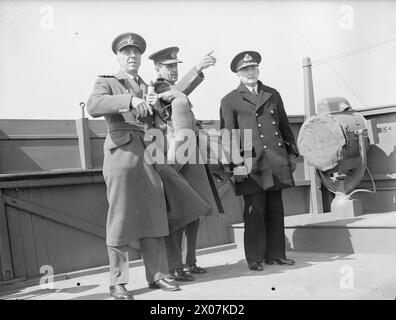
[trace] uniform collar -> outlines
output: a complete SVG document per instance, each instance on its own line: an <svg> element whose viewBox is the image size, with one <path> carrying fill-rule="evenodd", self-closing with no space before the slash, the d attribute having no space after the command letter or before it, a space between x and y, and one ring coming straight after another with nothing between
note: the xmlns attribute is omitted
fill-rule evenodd
<svg viewBox="0 0 396 320"><path fill-rule="evenodd" d="M272 93L265 90L265 87L260 80L257 83L258 97L257 97L241 82L237 90L242 95L245 100L249 101L252 105L252 107L254 107L257 109L261 107L272 95Z"/></svg>
<svg viewBox="0 0 396 320"><path fill-rule="evenodd" d="M253 93L253 88L256 92L257 94L258 90L258 84L257 84L253 87L245 85L248 90Z"/></svg>
<svg viewBox="0 0 396 320"><path fill-rule="evenodd" d="M124 79L129 80L133 80L134 77L128 74L121 69L116 73L114 75L115 77L120 80ZM139 81L140 80L140 76L138 75L136 75L136 77Z"/></svg>

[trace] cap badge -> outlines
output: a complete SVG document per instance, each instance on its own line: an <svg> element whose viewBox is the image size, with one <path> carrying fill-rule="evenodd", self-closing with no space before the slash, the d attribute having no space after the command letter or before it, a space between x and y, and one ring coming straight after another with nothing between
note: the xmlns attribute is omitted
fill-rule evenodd
<svg viewBox="0 0 396 320"><path fill-rule="evenodd" d="M246 54L243 59L244 62L248 62L253 60L253 58L248 54Z"/></svg>
<svg viewBox="0 0 396 320"><path fill-rule="evenodd" d="M132 35L131 37L130 35L127 39L127 44L133 44L134 42Z"/></svg>

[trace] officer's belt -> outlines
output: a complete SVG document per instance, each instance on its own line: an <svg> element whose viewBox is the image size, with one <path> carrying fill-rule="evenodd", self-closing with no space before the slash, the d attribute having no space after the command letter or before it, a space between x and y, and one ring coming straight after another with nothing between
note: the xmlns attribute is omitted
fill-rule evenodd
<svg viewBox="0 0 396 320"><path fill-rule="evenodd" d="M134 131L140 131L144 132L145 130L145 125L143 124L138 123L134 122L133 123L129 122L120 122L116 123L110 123L108 126L108 130L109 132L122 130L129 131L133 130Z"/></svg>

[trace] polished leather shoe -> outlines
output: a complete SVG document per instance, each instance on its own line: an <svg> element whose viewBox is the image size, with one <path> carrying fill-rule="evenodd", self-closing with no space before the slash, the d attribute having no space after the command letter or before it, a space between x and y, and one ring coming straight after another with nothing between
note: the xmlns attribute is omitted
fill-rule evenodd
<svg viewBox="0 0 396 320"><path fill-rule="evenodd" d="M179 286L175 284L171 283L171 281L164 278L156 281L152 283L149 283L149 288L154 289L162 289L165 291L177 291L181 290Z"/></svg>
<svg viewBox="0 0 396 320"><path fill-rule="evenodd" d="M192 275L187 273L181 268L173 270L171 270L170 273L169 272L171 278L177 281L194 281L195 279Z"/></svg>
<svg viewBox="0 0 396 320"><path fill-rule="evenodd" d="M194 265L190 265L188 266L188 270L190 273L197 274L202 274L207 273L206 269L203 268L198 266L195 263Z"/></svg>
<svg viewBox="0 0 396 320"><path fill-rule="evenodd" d="M263 267L261 263L259 262L251 262L253 263L248 263L248 266L250 270L257 271L262 271L263 269Z"/></svg>
<svg viewBox="0 0 396 320"><path fill-rule="evenodd" d="M126 289L124 285L115 285L109 287L110 291L110 296L116 299L125 300L134 300L134 299L133 295L129 293Z"/></svg>
<svg viewBox="0 0 396 320"><path fill-rule="evenodd" d="M287 258L283 259L275 259L265 260L265 263L271 265L276 264L280 265L284 265L288 266L296 264L295 263L295 261L291 259L286 259Z"/></svg>

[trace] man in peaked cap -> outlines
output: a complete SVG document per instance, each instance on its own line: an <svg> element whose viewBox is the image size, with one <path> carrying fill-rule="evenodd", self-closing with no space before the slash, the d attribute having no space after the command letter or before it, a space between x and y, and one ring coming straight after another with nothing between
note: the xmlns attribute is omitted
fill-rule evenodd
<svg viewBox="0 0 396 320"><path fill-rule="evenodd" d="M115 74L98 76L87 104L88 113L94 118L103 116L109 130L104 144L103 174L107 189L107 196L109 205L106 224L106 242L110 265L110 295L117 299L133 299L133 295L128 292L125 287L129 280L128 246L132 246L140 250L145 266L147 280L150 288L172 291L181 290L169 277L166 249L164 238L172 227L168 222L169 216L167 205L169 202L179 219L174 219L176 224L186 224L210 209L209 205L199 197L186 181L180 179L175 169L170 166L157 166L144 162L145 143L144 138L145 130L152 125L154 118L152 105L156 104L158 96L154 93L147 95L147 86L138 73L141 61L141 55L145 52L146 43L142 37L134 33L123 33L115 38L112 44L112 51L115 53L121 69ZM164 198L163 181L172 184L175 193L187 201ZM193 209L188 216L183 214L191 204Z"/></svg>
<svg viewBox="0 0 396 320"><path fill-rule="evenodd" d="M252 143L254 152L250 166L246 158L249 154L245 152L243 144L241 144L241 154L245 161L231 164L235 186L235 194L244 196L244 221L245 225L244 240L244 246L246 259L251 270L260 271L264 269L261 263L285 265L293 265L294 261L285 257L284 212L281 189L294 186L292 173L295 169L298 153L294 137L279 92L258 80L261 57L259 53L254 51L243 51L233 58L230 66L232 72L236 73L240 81L238 88L232 91L222 98L220 109L220 128L229 130L236 129L252 129Z"/></svg>
<svg viewBox="0 0 396 320"><path fill-rule="evenodd" d="M204 79L204 75L202 71L214 65L216 61L215 57L211 56L212 52L201 58L195 67L193 67L179 82L178 65L183 62L178 59L177 55L179 51L179 47L169 47L158 51L150 55L149 59L153 60L157 75L157 79L154 84L155 92L160 94L174 90L182 91L187 97ZM199 218L191 223L170 233L165 239L168 257L169 271L172 278L179 281L193 281L194 278L191 273L197 274L206 273L205 269L196 265L196 243L199 225ZM212 176L207 165L187 163L182 165L177 165L179 172L206 202L210 204L212 209L208 214L213 214L224 213ZM169 144L168 153L168 160L173 151L177 152L177 141L185 141L183 136L178 140L179 133L183 135L183 130L188 129L197 131L196 121L189 102L183 105L174 105L160 99L163 108L168 108L169 110L164 121L171 125L174 135ZM182 254L182 240L183 232L185 232L187 240L187 251L186 262L188 273L183 269Z"/></svg>

